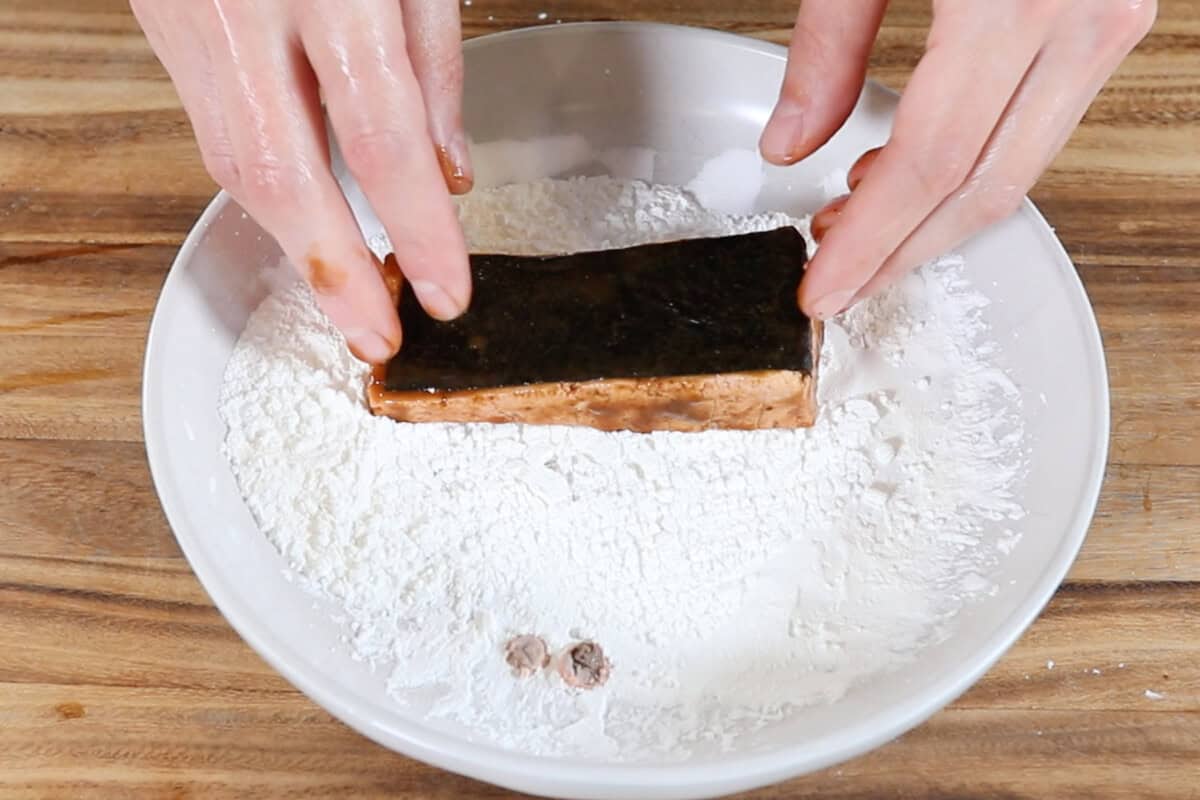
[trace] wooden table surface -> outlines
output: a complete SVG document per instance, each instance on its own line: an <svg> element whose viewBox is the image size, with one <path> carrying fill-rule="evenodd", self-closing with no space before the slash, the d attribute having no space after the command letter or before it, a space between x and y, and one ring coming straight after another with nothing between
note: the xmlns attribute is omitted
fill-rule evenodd
<svg viewBox="0 0 1200 800"><path fill-rule="evenodd" d="M184 561L159 508L146 467L139 417L140 364L152 305L177 247L212 194L174 93L122 0L0 0L0 797L504 797L507 793L394 755L352 732L289 686L248 648L217 613ZM1162 0L1156 29L1113 79L1034 195L1076 262L1099 315L1109 361L1113 403L1112 451L1099 512L1071 577L1036 624L979 684L930 722L865 758L746 797L939 798L1200 797L1200 212L1200 0ZM464 11L466 35L525 25L587 19L638 18L725 28L783 43L796 1L474 0ZM923 45L929 3L894 1L872 63L874 76L901 87Z"/></svg>

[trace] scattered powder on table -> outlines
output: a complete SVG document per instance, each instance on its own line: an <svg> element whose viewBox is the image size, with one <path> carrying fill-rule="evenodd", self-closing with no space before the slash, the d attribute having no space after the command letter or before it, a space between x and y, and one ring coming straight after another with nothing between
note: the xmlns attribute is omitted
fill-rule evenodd
<svg viewBox="0 0 1200 800"><path fill-rule="evenodd" d="M306 585L344 607L347 647L381 671L397 704L465 727L473 738L526 752L623 759L684 757L698 741L724 746L807 705L834 701L863 680L909 663L921 648L948 635L954 615L972 599L995 590L989 574L1015 541L1005 522L1021 515L1011 490L1023 474L1019 396L1000 368L980 313L988 301L965 280L962 259L947 256L827 326L816 426L808 430L637 434L516 425L402 424L369 415L363 400L364 371L300 283L276 292L252 316L227 367L220 410L229 428L225 449L248 505L263 531ZM735 218L708 211L683 190L601 177L514 185L477 192L459 203L471 247L541 253L617 247L673 238L729 234L802 223L779 214ZM538 636L555 655L579 640L598 642L609 662L608 682L591 690L570 689L552 665L516 679L505 646L521 635Z"/></svg>

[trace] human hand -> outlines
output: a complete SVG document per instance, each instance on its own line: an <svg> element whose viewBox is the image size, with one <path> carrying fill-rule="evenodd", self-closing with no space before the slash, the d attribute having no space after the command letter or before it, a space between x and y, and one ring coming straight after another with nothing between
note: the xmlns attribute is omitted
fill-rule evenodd
<svg viewBox="0 0 1200 800"><path fill-rule="evenodd" d="M954 247L984 227L1009 216L1058 153L1111 73L1150 29L1156 14L1156 0L1003 0L999 2L933 1L934 18L924 53L900 101L890 138L884 147L866 152L849 171L849 193L813 216L813 235L824 237L799 290L800 306L813 317L827 318L890 284L922 263ZM825 143L850 115L862 87L870 52L888 0L806 0L799 11L779 102L763 133L760 148L766 160L783 165L799 161Z"/></svg>
<svg viewBox="0 0 1200 800"><path fill-rule="evenodd" d="M131 0L131 5L152 46L172 78L194 128L206 167L215 180L271 233L314 290L321 307L345 335L351 351L362 360L379 364L397 352L401 337L400 323L374 258L332 173L320 99L322 93L345 161L386 228L401 269L424 309L437 318L452 318L465 310L472 292L465 243L448 190L467 192L473 179L460 117L462 69L458 0Z"/></svg>

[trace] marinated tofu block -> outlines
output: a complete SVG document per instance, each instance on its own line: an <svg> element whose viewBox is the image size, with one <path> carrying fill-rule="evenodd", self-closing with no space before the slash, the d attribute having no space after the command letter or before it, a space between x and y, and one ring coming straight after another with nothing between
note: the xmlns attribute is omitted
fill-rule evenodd
<svg viewBox="0 0 1200 800"><path fill-rule="evenodd" d="M601 429L630 431L779 428L809 426L815 421L815 389L822 328L798 309L796 295L806 260L804 239L793 227L766 232L672 242L552 257L485 254L470 257L475 291L470 309L458 319L441 323L424 314L412 293L403 291L393 261L384 270L398 303L405 339L397 357L375 369L367 394L372 412L402 421L499 422L582 425Z"/></svg>

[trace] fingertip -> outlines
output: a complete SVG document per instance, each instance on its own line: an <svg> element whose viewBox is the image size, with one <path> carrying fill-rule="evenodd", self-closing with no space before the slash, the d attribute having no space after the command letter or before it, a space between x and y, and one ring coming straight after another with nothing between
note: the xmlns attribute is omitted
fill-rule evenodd
<svg viewBox="0 0 1200 800"><path fill-rule="evenodd" d="M462 315L466 309L470 298L465 302L457 298L436 282L428 280L411 280L410 284L421 305L429 315L441 321L450 321Z"/></svg>
<svg viewBox="0 0 1200 800"><path fill-rule="evenodd" d="M370 364L386 363L398 352L402 338L396 300L399 294L399 270L393 266L396 276L389 278L390 269L361 246L349 248L350 255L341 259L323 257L321 248L314 245L308 251L302 263L307 268L304 277L312 288L319 304L329 318L342 332L348 348L356 358ZM374 274L367 265L372 263L376 267Z"/></svg>
<svg viewBox="0 0 1200 800"><path fill-rule="evenodd" d="M447 144L435 146L438 162L448 189L453 195L462 195L470 192L474 184L474 176L468 148L464 136L460 133L456 133Z"/></svg>
<svg viewBox="0 0 1200 800"><path fill-rule="evenodd" d="M366 344L363 355L369 355L368 363L377 364L386 363L399 352L403 339L397 304L389 299L385 306L376 310L369 330L362 339Z"/></svg>
<svg viewBox="0 0 1200 800"><path fill-rule="evenodd" d="M382 273L389 292L398 302L402 271L404 285L413 292L419 303L429 316L444 321L455 319L466 311L471 301L472 283L469 257L463 232L446 189L434 180L427 206L421 209L432 220L426 227L409 231L401 228L390 237L398 249L384 263ZM412 215L403 220L405 226L411 226L414 220Z"/></svg>
<svg viewBox="0 0 1200 800"><path fill-rule="evenodd" d="M803 106L792 98L781 97L765 127L759 141L759 150L764 159L770 163L780 166L787 166L795 163L808 154L802 150L805 114Z"/></svg>
<svg viewBox="0 0 1200 800"><path fill-rule="evenodd" d="M812 319L823 319L817 315L815 305L815 298L811 290L811 276L806 274L797 289L797 304L802 313Z"/></svg>
<svg viewBox="0 0 1200 800"><path fill-rule="evenodd" d="M887 0L859 0L853 3L802 3L793 32L779 100L761 140L763 158L775 164L790 164L806 157L823 145L842 125L851 113L862 89L871 48L880 25Z"/></svg>
<svg viewBox="0 0 1200 800"><path fill-rule="evenodd" d="M846 194L835 199L813 214L810 223L810 231L814 241L820 244L828 232L839 219L850 196Z"/></svg>
<svg viewBox="0 0 1200 800"><path fill-rule="evenodd" d="M386 346L388 360L400 351L403 340L402 328L398 311L393 304L383 321L381 337Z"/></svg>
<svg viewBox="0 0 1200 800"><path fill-rule="evenodd" d="M822 253L818 253L811 261L797 290L797 303L802 312L811 318L824 321L837 315L853 304L856 294L861 287L857 285L847 286L847 276L836 271L832 272L826 269Z"/></svg>
<svg viewBox="0 0 1200 800"><path fill-rule="evenodd" d="M839 289L814 297L804 296L802 288L801 309L812 318L824 321L831 319L846 310L855 300L857 289Z"/></svg>
<svg viewBox="0 0 1200 800"><path fill-rule="evenodd" d="M852 191L860 184L883 149L882 147L877 147L865 151L854 163L851 167L847 175L847 186Z"/></svg>
<svg viewBox="0 0 1200 800"><path fill-rule="evenodd" d="M348 349L354 357L363 362L372 365L386 364L398 351L398 342L389 341L386 337L372 331L360 329L350 329L345 334Z"/></svg>

